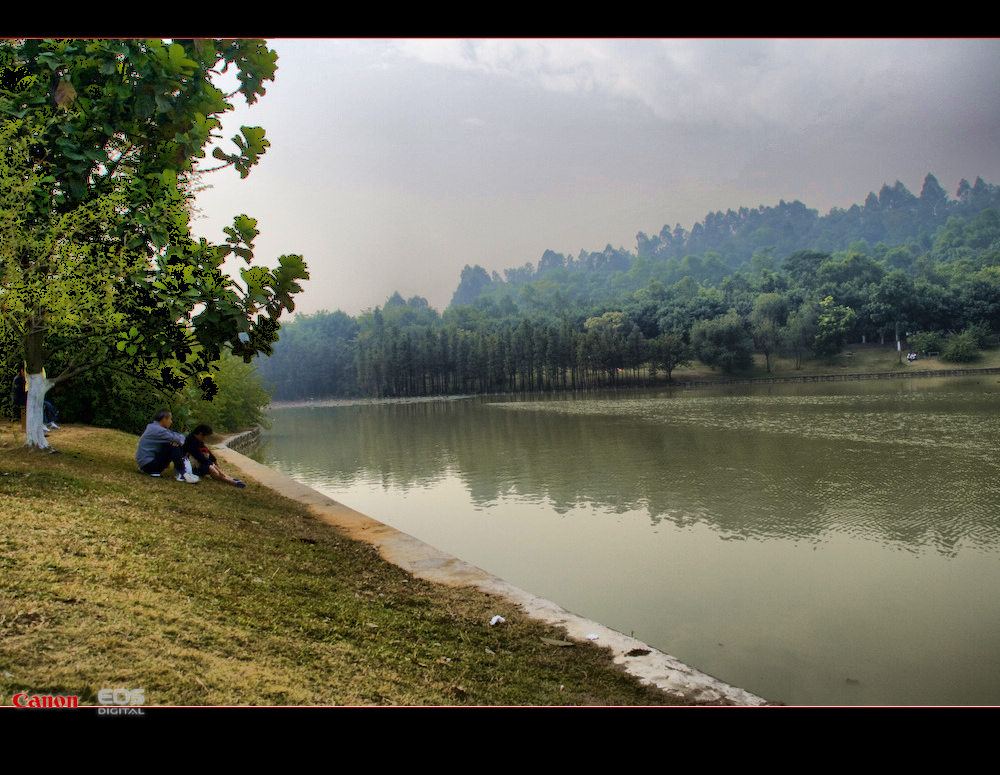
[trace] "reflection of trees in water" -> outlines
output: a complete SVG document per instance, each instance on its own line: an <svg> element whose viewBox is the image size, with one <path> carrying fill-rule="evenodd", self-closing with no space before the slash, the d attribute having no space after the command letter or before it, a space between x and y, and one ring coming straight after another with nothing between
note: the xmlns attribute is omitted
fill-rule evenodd
<svg viewBox="0 0 1000 775"><path fill-rule="evenodd" d="M775 431L774 415L756 406L751 410L768 416L736 418L719 401L714 424L704 405L697 407L698 425L684 424L684 417L650 419L608 406L606 414L551 410L541 405L492 406L481 400L283 410L269 435L270 456L302 474L332 475L344 485L359 478L398 487L421 487L451 475L461 478L475 504L485 506L511 496L547 504L561 514L581 505L610 512L645 511L654 524L664 519L681 526L702 521L727 536L770 537L816 540L831 530L917 549L927 545L950 555L962 544L995 545L1000 537L994 515L1000 500L994 465L984 465L982 452L972 443L963 451L857 439L859 426L879 423L879 415L849 418L838 404L809 408L810 421L852 427L846 442L831 432L817 438ZM925 436L934 434L928 423L948 423L948 415L911 415Z"/></svg>

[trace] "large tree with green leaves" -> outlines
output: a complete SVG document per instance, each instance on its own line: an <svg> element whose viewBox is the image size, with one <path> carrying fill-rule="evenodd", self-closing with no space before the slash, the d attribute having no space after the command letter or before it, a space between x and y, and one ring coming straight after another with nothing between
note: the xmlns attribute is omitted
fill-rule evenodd
<svg viewBox="0 0 1000 775"><path fill-rule="evenodd" d="M813 350L816 356L829 359L841 352L846 344L848 334L856 320L857 316L853 309L835 303L833 297L828 296L819 302L813 344Z"/></svg>
<svg viewBox="0 0 1000 775"><path fill-rule="evenodd" d="M767 372L771 374L771 356L779 347L783 339L784 328L788 314L786 297L778 293L762 293L754 299L753 307L749 317L752 338L757 349L764 354Z"/></svg>
<svg viewBox="0 0 1000 775"><path fill-rule="evenodd" d="M726 314L707 320L698 321L691 329L691 346L698 359L713 368L717 366L727 373L752 367L752 357L753 341L747 330L745 322L735 309L730 309Z"/></svg>
<svg viewBox="0 0 1000 775"><path fill-rule="evenodd" d="M193 175L221 127L219 116L232 109L231 98L239 93L249 104L265 93L264 82L274 78L277 55L260 40L16 40L0 43L0 119L2 126L0 185L0 322L17 342L28 373L28 446L48 447L41 429L43 397L50 386L101 364L126 360L130 370L170 389L193 379L212 394L211 368L225 349L249 362L257 353L270 353L283 311L294 309L293 296L308 275L300 255L280 256L274 269L254 264L255 219L238 215L220 245L192 238L189 215ZM242 127L229 151L217 146L212 153L217 168L232 167L244 178L269 145L260 127ZM238 283L222 266L230 254L247 262ZM215 82L232 67L240 86L226 95ZM45 366L55 364L59 372L46 377Z"/></svg>

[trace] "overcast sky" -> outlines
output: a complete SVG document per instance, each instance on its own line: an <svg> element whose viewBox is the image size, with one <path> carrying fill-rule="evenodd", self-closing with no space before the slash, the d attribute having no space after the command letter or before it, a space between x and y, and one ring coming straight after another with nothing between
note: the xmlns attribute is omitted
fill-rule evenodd
<svg viewBox="0 0 1000 775"><path fill-rule="evenodd" d="M225 125L227 139L243 124L264 126L272 147L245 181L230 169L206 177L212 187L199 195L198 234L222 242L222 228L241 212L259 219L256 256L271 265L280 253L302 253L312 273L296 309L305 312L340 309L353 315L383 303L392 292L423 297L443 312L467 263L498 271L538 260L547 248L566 254L602 250L607 243L634 251L637 233L657 234L666 223L689 229L709 212L798 199L821 213L863 201L868 192L900 180L916 195L929 171L952 196L961 178L1000 181L1000 40L387 40L279 39L268 42L279 53L277 77L252 109L241 104Z"/></svg>

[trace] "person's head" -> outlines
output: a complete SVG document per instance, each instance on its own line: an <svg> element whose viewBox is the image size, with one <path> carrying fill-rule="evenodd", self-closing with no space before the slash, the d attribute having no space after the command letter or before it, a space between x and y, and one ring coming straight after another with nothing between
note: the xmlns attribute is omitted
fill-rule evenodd
<svg viewBox="0 0 1000 775"><path fill-rule="evenodd" d="M203 441L212 434L212 428L205 424L200 424L193 429L192 435L200 441Z"/></svg>
<svg viewBox="0 0 1000 775"><path fill-rule="evenodd" d="M160 409L156 414L153 420L165 428L169 428L172 422L172 413L166 409Z"/></svg>

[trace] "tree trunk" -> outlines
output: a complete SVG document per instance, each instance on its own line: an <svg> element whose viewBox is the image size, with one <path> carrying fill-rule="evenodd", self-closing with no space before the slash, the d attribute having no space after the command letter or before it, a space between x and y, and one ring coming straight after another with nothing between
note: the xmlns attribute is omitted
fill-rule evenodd
<svg viewBox="0 0 1000 775"><path fill-rule="evenodd" d="M45 377L44 370L40 373L27 375L26 437L24 446L30 449L37 449L45 451L54 451L47 441L43 428L44 399L46 394L53 382Z"/></svg>

